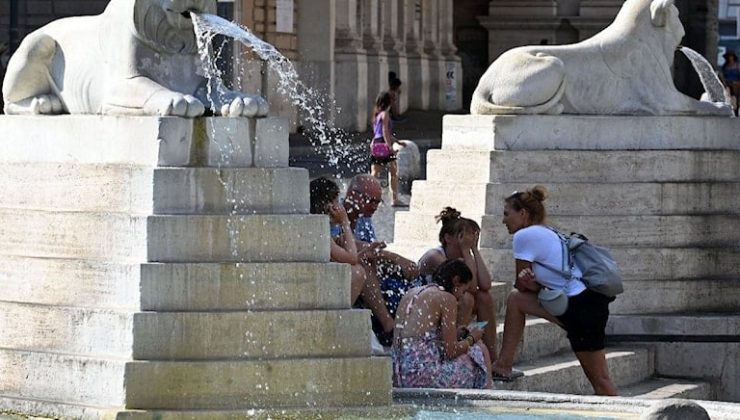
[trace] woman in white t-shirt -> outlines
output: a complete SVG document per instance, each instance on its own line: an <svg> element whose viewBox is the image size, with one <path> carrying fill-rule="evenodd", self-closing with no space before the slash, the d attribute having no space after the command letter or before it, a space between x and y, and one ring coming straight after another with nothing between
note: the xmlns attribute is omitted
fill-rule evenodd
<svg viewBox="0 0 740 420"><path fill-rule="evenodd" d="M609 313L608 305L613 299L587 289L580 280L581 272L577 267L573 267L571 279L566 279L543 265L559 268L563 265L563 250L560 239L554 232L544 225L546 213L543 203L546 197L546 189L540 185L523 192L515 192L505 200L503 221L513 238L513 251L516 267L515 289L508 295L502 347L498 359L492 364L494 379L512 380L512 365L517 346L522 337L526 315L538 316L557 324L567 331L571 346L597 395L617 395L617 390L610 378L604 350L605 328ZM539 304L537 294L542 287L564 291L568 298L567 311L557 317L549 313Z"/></svg>

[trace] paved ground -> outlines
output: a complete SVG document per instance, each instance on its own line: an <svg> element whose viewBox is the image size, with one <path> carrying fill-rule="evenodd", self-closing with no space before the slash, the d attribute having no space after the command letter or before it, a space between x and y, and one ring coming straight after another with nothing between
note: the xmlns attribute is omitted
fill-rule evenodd
<svg viewBox="0 0 740 420"><path fill-rule="evenodd" d="M314 145L309 135L294 134L290 138L290 166L308 168L311 178L323 175L337 175L345 187L348 179L356 174L369 172L368 145L372 135L368 130L367 132L344 133L338 136L338 140L327 145ZM426 177L426 152L430 149L439 148L441 144L442 130L442 118L445 113L438 111L425 111L409 110L403 116L403 120L395 124L396 138L413 140L419 148L421 156L421 180ZM374 218L379 239L390 243L393 239L393 225L395 212L409 210L405 208L394 208L389 205L391 201L388 189L384 188L383 200ZM406 202L410 201L409 188L401 188L401 198ZM385 186L388 182L383 180Z"/></svg>

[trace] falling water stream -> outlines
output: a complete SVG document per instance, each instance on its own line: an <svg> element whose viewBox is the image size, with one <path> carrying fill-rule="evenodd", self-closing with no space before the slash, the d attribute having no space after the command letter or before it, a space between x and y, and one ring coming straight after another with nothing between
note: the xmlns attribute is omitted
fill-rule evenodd
<svg viewBox="0 0 740 420"><path fill-rule="evenodd" d="M712 102L721 102L729 105L731 103L729 95L722 84L716 73L709 62L700 54L691 48L683 46L679 46L679 50L688 58L697 73L704 88Z"/></svg>
<svg viewBox="0 0 740 420"><path fill-rule="evenodd" d="M307 86L301 81L293 64L273 46L253 34L249 29L215 15L191 13L202 60L206 69L206 76L210 78L221 77L208 50L215 35L223 35L234 39L249 48L268 64L278 77L277 89L279 93L291 99L293 104L304 112L303 118L308 123L309 137L315 147L322 147L331 166L337 167L341 160L352 160L348 134L340 129L330 125L328 109L334 106L333 101L317 90Z"/></svg>

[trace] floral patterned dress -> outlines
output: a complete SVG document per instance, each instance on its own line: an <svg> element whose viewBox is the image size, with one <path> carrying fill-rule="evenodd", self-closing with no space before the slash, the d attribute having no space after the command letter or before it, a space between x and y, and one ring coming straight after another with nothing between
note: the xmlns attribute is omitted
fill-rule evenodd
<svg viewBox="0 0 740 420"><path fill-rule="evenodd" d="M473 346L468 352L453 359L446 359L440 327L420 337L409 337L400 339L400 344L392 349L392 357L394 373L393 378L393 387L408 388L485 388L487 375L485 361L482 349L478 346ZM406 306L405 311L407 315L421 291L418 292Z"/></svg>

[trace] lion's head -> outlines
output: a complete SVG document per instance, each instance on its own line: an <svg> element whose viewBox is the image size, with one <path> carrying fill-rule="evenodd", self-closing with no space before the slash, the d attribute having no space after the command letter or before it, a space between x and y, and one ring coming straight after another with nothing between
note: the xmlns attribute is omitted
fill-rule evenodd
<svg viewBox="0 0 740 420"><path fill-rule="evenodd" d="M192 54L197 52L197 46L190 12L216 14L216 0L135 0L134 11L134 29L138 38L155 50L169 53Z"/></svg>

